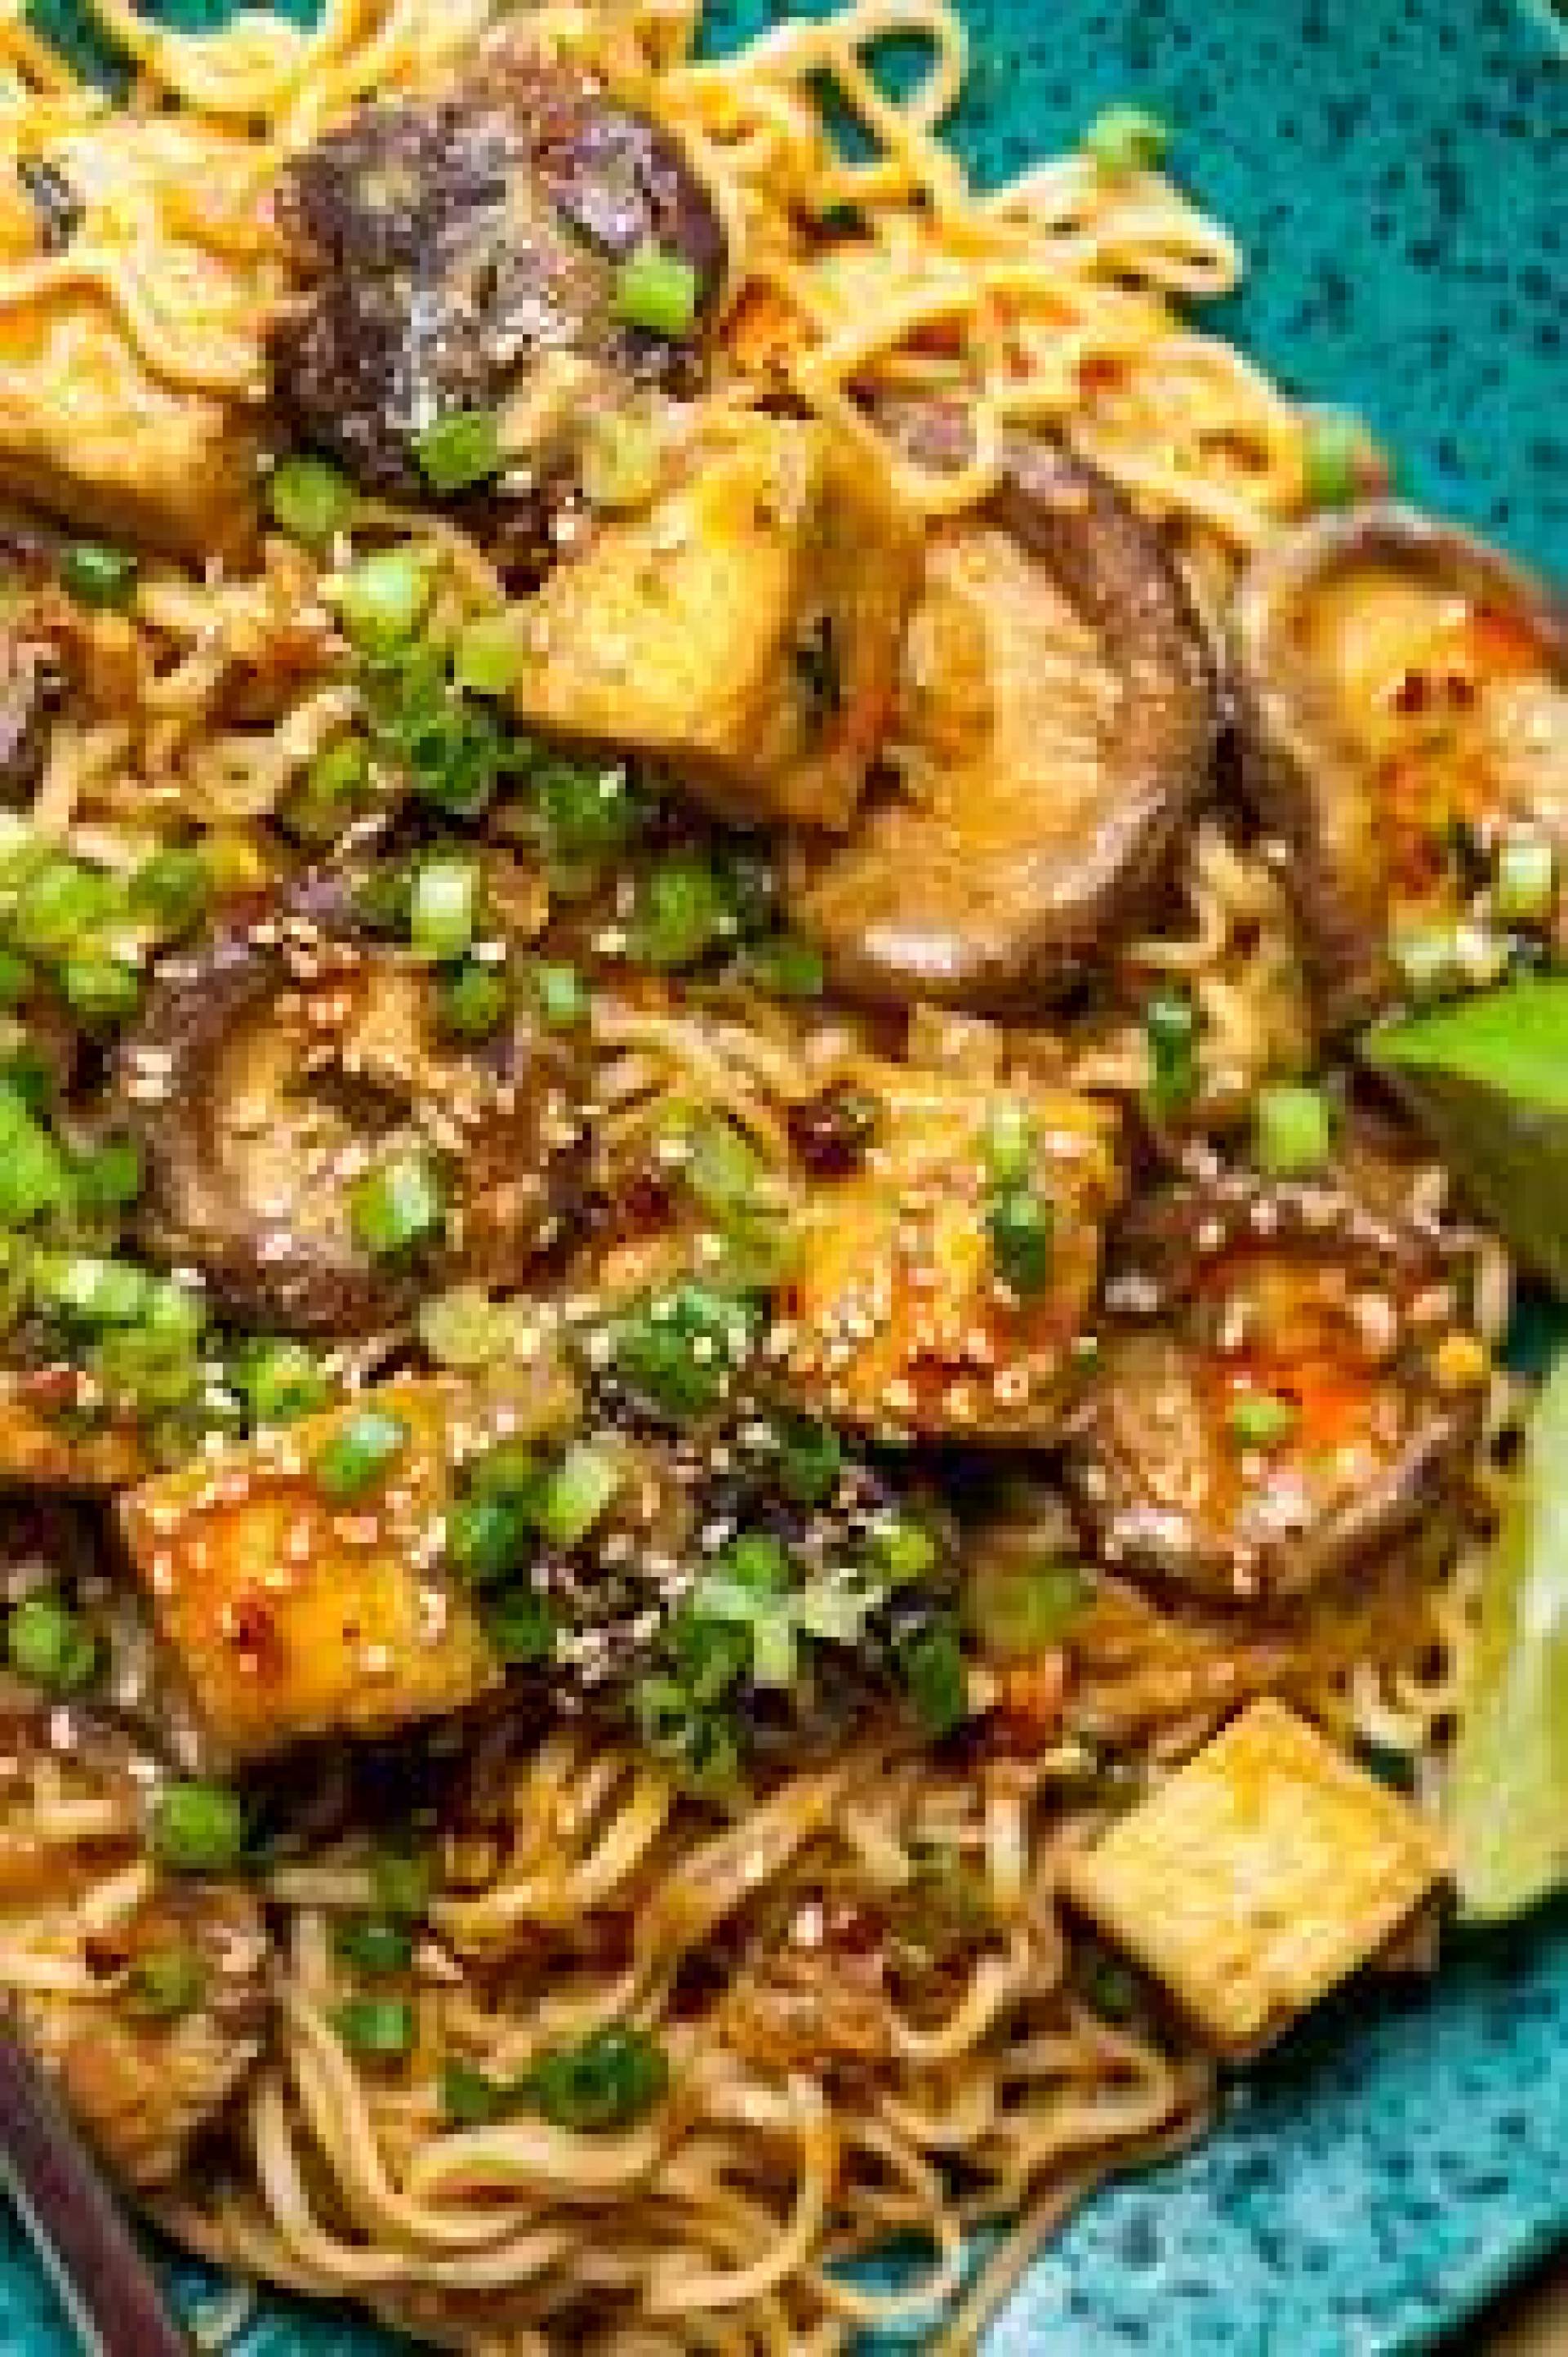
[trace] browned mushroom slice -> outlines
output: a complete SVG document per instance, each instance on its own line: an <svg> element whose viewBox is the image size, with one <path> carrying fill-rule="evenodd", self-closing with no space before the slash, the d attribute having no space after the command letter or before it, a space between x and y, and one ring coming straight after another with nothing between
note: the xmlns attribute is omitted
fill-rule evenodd
<svg viewBox="0 0 1568 2357"><path fill-rule="evenodd" d="M1436 1506L1475 1425L1477 1391L1466 1379L1485 1371L1485 1352L1458 1328L1451 1244L1402 1212L1377 1211L1341 1179L1270 1185L1245 1172L1220 1169L1205 1151L1201 1169L1140 1209L1123 1230L1107 1287L1098 1370L1069 1442L1069 1478L1109 1564L1218 1595L1286 1595L1303 1591L1363 1558Z"/></svg>
<svg viewBox="0 0 1568 2357"><path fill-rule="evenodd" d="M789 866L795 919L822 942L838 985L870 1000L905 1006L912 996L970 1008L1004 1011L1070 982L1140 921L1165 872L1169 850L1208 779L1215 729L1215 687L1198 625L1163 545L1105 480L1046 442L1016 441L989 506L931 534L923 592L907 637L901 704L886 751L897 789L867 807L846 841L799 838Z"/></svg>
<svg viewBox="0 0 1568 2357"><path fill-rule="evenodd" d="M1255 792L1263 814L1290 842L1290 865L1325 1019L1337 1028L1365 1015L1395 988L1391 943L1434 938L1433 920L1453 916L1510 840L1538 844L1546 855L1568 852L1568 625L1544 588L1482 543L1397 505L1376 504L1313 522L1260 555L1243 581L1234 611L1241 705ZM1550 884L1542 885L1539 915L1550 914Z"/></svg>
<svg viewBox="0 0 1568 2357"><path fill-rule="evenodd" d="M166 1260L199 1265L220 1303L237 1316L300 1331L354 1332L404 1313L421 1284L463 1276L495 1286L513 1286L560 1231L579 1137L572 1051L523 1016L481 1050L456 1052L438 1034L434 976L406 956L278 911L190 955L165 963L119 1061L118 1091L149 1163L148 1247ZM355 1192L370 1171L413 1166L433 1174L438 1216L416 1219L416 1253L368 1249Z"/></svg>
<svg viewBox="0 0 1568 2357"><path fill-rule="evenodd" d="M700 339L655 334L617 317L617 265L645 246L687 262L696 274L699 323L717 296L725 262L724 234L712 201L674 135L615 100L595 76L505 40L489 46L473 77L446 96L366 105L293 163L279 196L279 213L293 246L302 293L273 336L272 361L281 401L307 440L335 453L361 482L394 491L427 490L413 446L421 430L446 411L493 406L540 381L542 365L574 388L565 411L580 414L585 384L691 386L700 372ZM541 449L515 454L545 473L554 454L542 446L561 422L542 396L537 405Z"/></svg>

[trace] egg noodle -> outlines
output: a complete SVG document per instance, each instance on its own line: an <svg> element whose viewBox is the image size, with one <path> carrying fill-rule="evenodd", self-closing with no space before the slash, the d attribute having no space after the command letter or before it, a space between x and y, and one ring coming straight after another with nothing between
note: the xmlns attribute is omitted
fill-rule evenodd
<svg viewBox="0 0 1568 2357"><path fill-rule="evenodd" d="M1002 1743L947 1765L885 1738L770 1781L733 1817L682 1793L659 1767L578 1729L504 1727L446 1766L431 1924L416 1953L413 2049L394 2072L367 2064L333 2024L349 1985L333 1926L371 1901L369 1839L349 1821L272 1871L276 2023L226 2142L147 2199L153 2215L198 2253L306 2294L346 2295L435 2343L481 2352L832 2352L868 2328L921 2325L932 2348L968 2348L1040 2243L1105 2176L1180 2146L1209 2115L1211 2067L1182 2031L1108 2002L1094 1949L1058 1910L1058 1862L1103 1819L1108 1758L1155 1777L1252 1694L1283 1692L1331 1727L1399 1749L1428 1774L1464 1689L1475 1552L1449 1539L1409 1550L1373 1587L1244 1616L1104 1581L1077 1641L1072 1734L1042 1748ZM719 203L730 259L712 407L793 404L882 448L901 500L938 524L992 490L1011 430L1049 427L1163 523L1204 597L1303 502L1304 415L1232 347L1190 325L1187 307L1228 291L1240 266L1234 242L1154 167L1109 177L1082 154L1040 160L1003 188L977 189L943 134L967 69L963 24L940 0L855 0L834 15L780 23L731 57L698 55L696 7L640 0L599 13L546 5L527 20L537 38L598 64L682 135ZM33 814L44 833L124 868L177 826L202 828L239 874L267 881L266 820L343 723L351 695L336 660L327 556L272 537L256 566L197 578L149 563L127 614L69 609L83 693L57 727ZM159 27L123 0L91 0L102 34L131 63L130 107L190 128L210 155L211 201L182 218L188 279L156 286L132 235L0 266L0 316L68 298L101 301L160 384L242 405L258 395L255 339L206 261L268 263L254 202L284 159L364 98L428 89L479 40L489 11L476 0L330 0L309 30L250 10L199 36ZM1210 823L1193 839L1170 931L1123 952L1125 990L1072 1030L1062 1076L1131 1099L1148 1080L1134 993L1163 973L1191 983L1205 1019L1204 1120L1221 1132L1303 1038L1305 1019L1277 881L1265 858ZM150 1869L124 1813L57 1765L16 1763L0 1800L0 1977L57 2051L86 1980L82 1944L142 1903ZM721 1107L778 1167L791 1104L856 1069L858 1033L827 1016L743 1024L694 1000L678 1011L608 996L595 1011L608 1125L630 1137L671 1098ZM518 2116L463 2128L443 2116L439 2065L456 2055L504 2083L550 2044L617 2021L656 2031L671 2063L671 2099L634 2127L593 2135ZM23 149L101 119L102 101L11 8L0 20L0 123ZM499 597L489 560L459 530L424 514L366 507L356 537L425 536L440 555L443 597L470 614ZM872 414L875 395L939 397L970 422L964 463L936 472L888 440ZM886 1964L890 1925L941 1949L944 1907L963 1912L961 1933L911 1997ZM999 1543L1037 1547L1058 1509L1026 1495ZM925 62L897 97L877 70L892 37L916 40ZM176 2059L196 2083L219 2064L194 2048ZM55 1861L46 1895L16 1859Z"/></svg>

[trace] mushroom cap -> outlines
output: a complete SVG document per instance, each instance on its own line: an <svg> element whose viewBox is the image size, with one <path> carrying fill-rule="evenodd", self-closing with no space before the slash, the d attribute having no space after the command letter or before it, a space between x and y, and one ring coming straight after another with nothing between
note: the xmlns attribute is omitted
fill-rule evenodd
<svg viewBox="0 0 1568 2357"><path fill-rule="evenodd" d="M1450 816L1488 827L1528 827L1568 854L1568 610L1536 579L1479 539L1395 502L1373 502L1316 518L1259 552L1240 583L1232 611L1243 778L1261 816L1291 847L1285 877L1297 904L1320 1017L1331 1031L1357 1023L1394 993L1389 942L1391 909L1420 889L1419 866Z"/></svg>
<svg viewBox="0 0 1568 2357"><path fill-rule="evenodd" d="M1074 983L1141 921L1155 898L1178 836L1208 783L1218 728L1217 684L1200 625L1164 544L1104 479L1051 443L1015 437L1009 447L1004 478L983 510L932 533L923 590L906 643L902 710L884 754L905 788L868 801L846 839L797 837L787 867L795 920L822 944L835 985L858 998L903 1006L913 997L978 1011L1012 1012Z"/></svg>

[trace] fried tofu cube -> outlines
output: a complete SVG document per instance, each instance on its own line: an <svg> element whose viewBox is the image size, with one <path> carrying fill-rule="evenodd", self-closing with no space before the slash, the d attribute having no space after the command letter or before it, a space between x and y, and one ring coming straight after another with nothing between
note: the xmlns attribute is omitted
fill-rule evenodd
<svg viewBox="0 0 1568 2357"><path fill-rule="evenodd" d="M1030 1182L1049 1220L1048 1262L1039 1289L1015 1295L1000 1280L987 1217L993 1196L986 1142L992 1103L966 1071L867 1066L864 1084L876 1109L876 1135L850 1176L811 1178L806 1189L794 1268L781 1309L792 1330L786 1375L800 1398L831 1417L891 1433L979 1439L1043 1439L1055 1429L1074 1368L1073 1344L1093 1300L1103 1226L1121 1192L1114 1114L1101 1103L1062 1089L1011 1082L1005 1093L1031 1139Z"/></svg>
<svg viewBox="0 0 1568 2357"><path fill-rule="evenodd" d="M0 223L0 260L36 275L36 292L0 311L0 489L83 528L198 561L245 559L257 540L257 423L266 383L263 336L276 282L274 237L265 222L255 151L240 139L166 116L97 113L65 124L42 156L16 149L16 132L0 135L14 173L47 167L64 213L51 228L11 209Z"/></svg>
<svg viewBox="0 0 1568 2357"><path fill-rule="evenodd" d="M178 1660L212 1735L236 1760L258 1757L311 1735L377 1733L465 1706L495 1687L501 1674L467 1593L444 1578L439 1564L443 1518L453 1488L453 1429L472 1428L470 1399L460 1383L411 1380L372 1389L349 1404L145 1483L122 1501L122 1523L131 1555L150 1593L160 1631ZM406 1436L381 1478L351 1500L330 1495L315 1472L321 1452L353 1417L367 1411L395 1419Z"/></svg>
<svg viewBox="0 0 1568 2357"><path fill-rule="evenodd" d="M82 1381L77 1371L61 1366L0 1372L0 1482L16 1486L81 1491L115 1490L137 1481L149 1469L143 1434L135 1420L88 1412L81 1399Z"/></svg>
<svg viewBox="0 0 1568 2357"><path fill-rule="evenodd" d="M1273 2040L1344 1979L1383 1950L1448 1872L1440 1832L1401 1796L1365 1772L1282 1703L1259 1699L1092 1848L1070 1859L1062 1878L1066 1893L1108 1936L1133 1954L1226 2054L1243 2056Z"/></svg>
<svg viewBox="0 0 1568 2357"><path fill-rule="evenodd" d="M851 819L893 703L903 621L920 561L918 530L896 503L885 469L822 423L757 416L743 419L642 515L604 527L579 560L561 565L519 615L520 662L512 700L525 722L552 737L642 754L671 766L676 780L723 815L744 823L793 823L842 830Z"/></svg>

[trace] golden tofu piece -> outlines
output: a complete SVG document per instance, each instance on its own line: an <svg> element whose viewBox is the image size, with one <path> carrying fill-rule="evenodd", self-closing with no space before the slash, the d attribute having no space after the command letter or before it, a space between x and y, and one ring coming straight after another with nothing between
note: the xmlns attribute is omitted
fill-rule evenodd
<svg viewBox="0 0 1568 2357"><path fill-rule="evenodd" d="M75 1370L64 1366L0 1372L0 1482L18 1486L84 1491L113 1490L138 1481L149 1468L141 1427L134 1419L103 1414L81 1403L81 1378Z"/></svg>
<svg viewBox="0 0 1568 2357"><path fill-rule="evenodd" d="M1122 1191L1113 1111L1066 1090L1011 1082L999 1092L1022 1117L1031 1140L1029 1179L1049 1219L1048 1265L1038 1291L1015 1296L1000 1285L987 1219L992 1191L985 1140L995 1101L957 1068L888 1066L866 1069L862 1082L877 1107L877 1134L860 1165L849 1177L812 1178L799 1217L799 1246L780 1311L794 1329L786 1371L793 1391L827 1415L891 1432L983 1440L1040 1438L1053 1432L1073 1369L1072 1345L1090 1310L1098 1279L1102 1226Z"/></svg>
<svg viewBox="0 0 1568 2357"><path fill-rule="evenodd" d="M179 1661L213 1736L236 1758L258 1757L311 1735L374 1733L463 1707L498 1685L501 1674L467 1594L441 1573L442 1519L451 1496L455 1431L470 1448L486 1445L484 1416L466 1385L437 1378L380 1385L338 1407L145 1483L122 1501L122 1525L136 1569L150 1591L160 1630ZM326 1494L313 1469L325 1443L358 1415L371 1412L398 1419L407 1437L380 1479L346 1501Z"/></svg>
<svg viewBox="0 0 1568 2357"><path fill-rule="evenodd" d="M548 735L656 758L720 814L746 823L794 823L840 829L849 823L893 704L902 625L920 560L918 529L898 506L879 464L819 422L746 416L696 460L689 476L638 517L604 527L580 559L560 565L518 616L521 662L511 695L521 718Z"/></svg>
<svg viewBox="0 0 1568 2357"><path fill-rule="evenodd" d="M1225 2054L1245 2054L1273 2039L1340 1982L1382 1950L1449 1870L1440 1832L1400 1795L1358 1767L1280 1701L1256 1701L1159 1790L1122 1819L1094 1848L1068 1861L1062 1885L1072 1900L1166 1987Z"/></svg>
<svg viewBox="0 0 1568 2357"><path fill-rule="evenodd" d="M12 175L46 165L75 211L59 247L11 207L0 221L0 260L30 293L0 307L0 488L83 528L198 560L244 561L257 535L257 414L265 394L264 328L280 283L274 235L264 220L263 157L252 143L179 118L79 110L61 125L42 154L18 148L19 127L0 132L0 156Z"/></svg>

